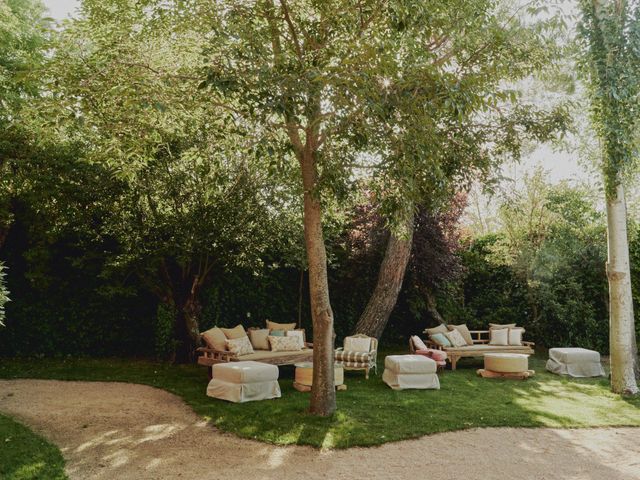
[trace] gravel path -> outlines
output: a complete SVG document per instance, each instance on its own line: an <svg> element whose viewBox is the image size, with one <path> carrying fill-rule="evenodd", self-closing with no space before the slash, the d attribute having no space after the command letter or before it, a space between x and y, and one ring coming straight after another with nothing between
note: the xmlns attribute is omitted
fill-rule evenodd
<svg viewBox="0 0 640 480"><path fill-rule="evenodd" d="M207 425L177 397L164 391L146 386L120 383L68 382L40 380L0 380L0 411L13 416L58 445L67 461L67 473L71 479L222 479L226 480L297 479L383 479L426 478L475 480L532 479L592 480L640 479L640 429L620 428L567 430L555 429L519 429L513 428L479 429L441 434L369 448L324 451L306 447L279 447L243 439L219 432Z"/></svg>

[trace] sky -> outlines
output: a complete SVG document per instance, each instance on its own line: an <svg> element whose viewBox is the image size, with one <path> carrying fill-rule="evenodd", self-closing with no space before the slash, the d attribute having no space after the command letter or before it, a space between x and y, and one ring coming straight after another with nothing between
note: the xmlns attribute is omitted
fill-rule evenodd
<svg viewBox="0 0 640 480"><path fill-rule="evenodd" d="M536 166L540 166L548 172L550 182L556 183L564 180L593 183L594 180L588 172L580 166L577 154L570 152L559 152L546 145L541 145L531 153L525 156L518 165L508 165L503 168L503 175L520 177L523 173L533 170ZM52 17L57 20L62 20L70 17L80 4L80 0L42 0L49 10Z"/></svg>

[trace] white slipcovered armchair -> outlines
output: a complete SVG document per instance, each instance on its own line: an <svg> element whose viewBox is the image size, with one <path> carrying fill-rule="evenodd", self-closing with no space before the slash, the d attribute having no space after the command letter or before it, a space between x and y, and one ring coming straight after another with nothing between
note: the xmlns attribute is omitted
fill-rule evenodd
<svg viewBox="0 0 640 480"><path fill-rule="evenodd" d="M371 337L361 334L345 337L343 348L338 348L335 352L335 361L342 363L345 370L365 370L365 379L369 379L369 372L372 368L377 374L377 350L378 342L376 338Z"/></svg>

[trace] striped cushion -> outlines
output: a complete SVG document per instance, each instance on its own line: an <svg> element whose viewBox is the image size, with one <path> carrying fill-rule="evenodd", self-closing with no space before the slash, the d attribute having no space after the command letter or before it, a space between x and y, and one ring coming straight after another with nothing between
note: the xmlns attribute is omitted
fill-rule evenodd
<svg viewBox="0 0 640 480"><path fill-rule="evenodd" d="M369 366L371 368L372 364L368 362L349 362L345 361L343 362L342 363L343 367L354 368L365 368Z"/></svg>
<svg viewBox="0 0 640 480"><path fill-rule="evenodd" d="M368 364L370 360L370 353L368 352L341 351L336 351L335 354L335 360L346 362L356 362Z"/></svg>

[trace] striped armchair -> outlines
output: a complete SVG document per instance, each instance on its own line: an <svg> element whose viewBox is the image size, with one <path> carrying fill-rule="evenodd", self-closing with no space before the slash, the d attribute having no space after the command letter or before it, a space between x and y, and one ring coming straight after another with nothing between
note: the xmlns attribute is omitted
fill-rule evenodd
<svg viewBox="0 0 640 480"><path fill-rule="evenodd" d="M369 372L372 368L377 374L377 353L378 339L361 334L357 334L349 337L344 337L344 348L338 348L335 352L335 361L342 363L345 370L365 370L365 379L369 379Z"/></svg>

